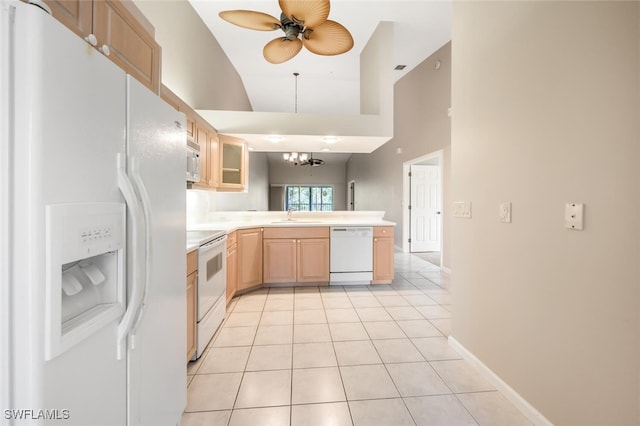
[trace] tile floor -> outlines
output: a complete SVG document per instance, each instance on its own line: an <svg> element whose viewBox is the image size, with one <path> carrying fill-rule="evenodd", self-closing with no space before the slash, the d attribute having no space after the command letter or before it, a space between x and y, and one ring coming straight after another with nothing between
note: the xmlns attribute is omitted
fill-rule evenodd
<svg viewBox="0 0 640 426"><path fill-rule="evenodd" d="M437 267L413 255L396 253L396 278L391 286L372 286L265 288L234 298L228 308L227 318L200 359L188 365L188 400L181 426L206 425L254 426L267 425L357 425L477 425L506 426L531 425L529 421L448 345L446 336L450 333L450 307L449 280Z"/></svg>

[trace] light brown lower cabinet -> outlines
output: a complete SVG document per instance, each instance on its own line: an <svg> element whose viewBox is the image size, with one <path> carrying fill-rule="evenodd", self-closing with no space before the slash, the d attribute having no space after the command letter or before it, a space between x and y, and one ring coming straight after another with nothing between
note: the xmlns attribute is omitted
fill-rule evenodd
<svg viewBox="0 0 640 426"><path fill-rule="evenodd" d="M241 291L263 284L263 228L252 228L237 231L237 244L238 268L237 291Z"/></svg>
<svg viewBox="0 0 640 426"><path fill-rule="evenodd" d="M237 290L238 278L238 258L236 232L234 231L228 235L227 244L227 254L226 258L227 266L227 276L226 299L226 303L228 304L235 294Z"/></svg>
<svg viewBox="0 0 640 426"><path fill-rule="evenodd" d="M197 250L187 253L187 268L186 291L187 319L186 323L187 327L187 348L186 353L188 362L192 358L196 351L196 333L197 317L196 305L197 273Z"/></svg>
<svg viewBox="0 0 640 426"><path fill-rule="evenodd" d="M285 228L276 227L264 229L264 284L282 283L329 282L329 252L330 248L328 227L297 227Z"/></svg>
<svg viewBox="0 0 640 426"><path fill-rule="evenodd" d="M389 284L393 281L394 275L394 227L374 227L373 256L373 277L372 284Z"/></svg>
<svg viewBox="0 0 640 426"><path fill-rule="evenodd" d="M300 238L297 244L297 282L328 282L330 269L329 260L330 246L330 242L328 238Z"/></svg>
<svg viewBox="0 0 640 426"><path fill-rule="evenodd" d="M265 238L263 243L264 251L264 283L290 283L295 282L297 277L296 271L297 267L296 258L297 239L283 239Z"/></svg>

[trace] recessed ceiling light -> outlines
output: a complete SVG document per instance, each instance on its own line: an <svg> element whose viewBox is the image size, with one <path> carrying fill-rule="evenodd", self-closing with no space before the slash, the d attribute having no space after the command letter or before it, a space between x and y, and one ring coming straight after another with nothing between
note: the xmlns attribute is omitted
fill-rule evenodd
<svg viewBox="0 0 640 426"><path fill-rule="evenodd" d="M271 135L266 138L269 142L274 143L278 143L282 140L281 136L275 135Z"/></svg>
<svg viewBox="0 0 640 426"><path fill-rule="evenodd" d="M396 70L402 70L407 67L406 66L406 65L398 65L393 69Z"/></svg>
<svg viewBox="0 0 640 426"><path fill-rule="evenodd" d="M329 148L324 148L320 151L325 152L329 152L332 150Z"/></svg>
<svg viewBox="0 0 640 426"><path fill-rule="evenodd" d="M323 141L328 144L332 144L337 142L338 140L338 138L334 136L325 136L324 138L323 136Z"/></svg>

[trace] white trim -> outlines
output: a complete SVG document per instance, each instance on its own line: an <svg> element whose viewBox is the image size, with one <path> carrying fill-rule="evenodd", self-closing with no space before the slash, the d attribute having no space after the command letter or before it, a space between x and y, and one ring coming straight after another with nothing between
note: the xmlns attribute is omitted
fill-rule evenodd
<svg viewBox="0 0 640 426"><path fill-rule="evenodd" d="M408 201L410 197L410 180L408 175L412 164L418 164L431 159L437 158L440 169L440 196L442 203L444 198L443 177L443 169L444 151L441 149L431 153L403 162L403 187L402 208L403 212L402 235L402 251L406 253L410 253L410 248L408 240L410 237L410 217L408 207ZM444 224L444 213L442 216L440 234L440 264L442 264L443 258Z"/></svg>
<svg viewBox="0 0 640 426"><path fill-rule="evenodd" d="M353 193L352 192L351 185L353 184L355 188L355 185L356 181L355 180L351 180L347 182L347 194L346 209L344 210L350 211L354 211L355 209L355 198ZM350 204L350 201L353 201L353 208Z"/></svg>
<svg viewBox="0 0 640 426"><path fill-rule="evenodd" d="M542 414L481 361L452 336L448 336L448 344L477 370L499 391L527 417L530 421L539 426L553 426L553 424Z"/></svg>

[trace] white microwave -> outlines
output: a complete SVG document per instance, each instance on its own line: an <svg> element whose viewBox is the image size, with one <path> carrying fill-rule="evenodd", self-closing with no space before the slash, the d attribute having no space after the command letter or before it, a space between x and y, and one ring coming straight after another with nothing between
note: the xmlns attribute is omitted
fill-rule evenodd
<svg viewBox="0 0 640 426"><path fill-rule="evenodd" d="M187 140L186 153L186 181L189 182L196 182L196 183L200 181L200 149L199 145L192 141Z"/></svg>

